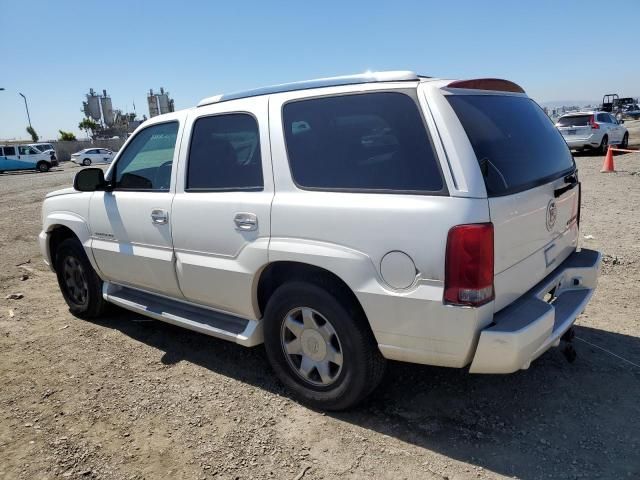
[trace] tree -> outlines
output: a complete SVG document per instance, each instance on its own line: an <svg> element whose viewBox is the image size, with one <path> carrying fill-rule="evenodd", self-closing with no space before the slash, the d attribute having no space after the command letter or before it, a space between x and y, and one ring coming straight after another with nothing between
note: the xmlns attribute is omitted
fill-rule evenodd
<svg viewBox="0 0 640 480"><path fill-rule="evenodd" d="M89 118L85 118L78 124L78 128L85 131L87 134L88 137L90 131L92 137L95 132L95 131L99 129L99 127L98 123L93 120Z"/></svg>
<svg viewBox="0 0 640 480"><path fill-rule="evenodd" d="M59 129L60 136L59 140L62 141L76 141L76 139L75 135L71 132L67 132L60 130Z"/></svg>
<svg viewBox="0 0 640 480"><path fill-rule="evenodd" d="M32 126L29 126L25 128L27 132L31 137L33 142L37 142L39 141L39 137L35 130Z"/></svg>

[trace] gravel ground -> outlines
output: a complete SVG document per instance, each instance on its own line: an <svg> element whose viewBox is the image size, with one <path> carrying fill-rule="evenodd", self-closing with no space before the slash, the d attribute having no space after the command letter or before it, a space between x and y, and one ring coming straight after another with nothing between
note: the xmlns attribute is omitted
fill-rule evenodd
<svg viewBox="0 0 640 480"><path fill-rule="evenodd" d="M589 154L576 157L583 186L582 245L605 253L600 286L585 313L577 320L576 363L568 364L557 348L546 353L527 370L506 376L473 376L464 371L391 363L383 383L367 403L347 413L329 414L313 411L290 400L270 372L263 348L247 349L119 310L96 322L81 321L70 315L59 293L54 275L44 266L35 241L40 227L40 204L46 192L69 185L77 168L67 164L47 174L0 174L1 247L0 270L0 478L203 479L353 479L601 478L605 479L640 478L640 240L640 154L616 155L617 174L599 174L603 157ZM11 293L23 293L22 300L4 299Z"/></svg>

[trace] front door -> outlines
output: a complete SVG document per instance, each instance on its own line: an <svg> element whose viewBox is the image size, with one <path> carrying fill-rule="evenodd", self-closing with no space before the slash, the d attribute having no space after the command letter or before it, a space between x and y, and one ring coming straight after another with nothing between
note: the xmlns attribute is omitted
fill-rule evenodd
<svg viewBox="0 0 640 480"><path fill-rule="evenodd" d="M177 158L177 146L182 130L181 123L177 120L152 125L140 131L128 142L108 176L114 191L96 192L92 196L89 215L93 254L102 276L110 281L174 297L181 297L175 274L170 215L174 191L172 184L173 166Z"/></svg>
<svg viewBox="0 0 640 480"><path fill-rule="evenodd" d="M191 135L189 151L182 154L172 218L173 236L176 258L176 269L181 290L187 300L248 318L255 318L257 310L252 302L256 274L268 261L268 248L270 233L270 210L273 192L268 126L267 98L259 97L197 108L197 117L189 119Z"/></svg>

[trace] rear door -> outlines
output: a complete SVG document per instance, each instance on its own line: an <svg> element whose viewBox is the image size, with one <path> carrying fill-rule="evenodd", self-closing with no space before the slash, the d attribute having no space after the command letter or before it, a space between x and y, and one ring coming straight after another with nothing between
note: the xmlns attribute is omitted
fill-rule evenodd
<svg viewBox="0 0 640 480"><path fill-rule="evenodd" d="M617 132L615 126L612 122L611 117L608 113L600 113L596 115L596 119L601 129L603 129L608 138L608 143L613 144L617 143Z"/></svg>
<svg viewBox="0 0 640 480"><path fill-rule="evenodd" d="M463 126L475 152L486 186L491 219L494 227L496 310L509 304L547 275L576 249L578 235L577 217L579 198L579 186L567 188L575 171L575 164L565 142L546 114L529 97L518 95L456 95L446 96Z"/></svg>
<svg viewBox="0 0 640 480"><path fill-rule="evenodd" d="M187 129L190 134L184 141L185 151L182 157L177 189L172 209L172 222L173 241L176 257L176 270L180 288L187 300L240 316L255 318L253 298L254 281L256 274L268 261L268 249L271 227L271 204L273 197L273 186L268 125L268 97L256 97L197 108L189 119Z"/></svg>

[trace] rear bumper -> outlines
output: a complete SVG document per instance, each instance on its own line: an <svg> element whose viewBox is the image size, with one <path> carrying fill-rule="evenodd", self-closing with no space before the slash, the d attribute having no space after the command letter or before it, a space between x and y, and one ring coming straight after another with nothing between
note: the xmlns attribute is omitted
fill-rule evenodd
<svg viewBox="0 0 640 480"><path fill-rule="evenodd" d="M476 351L470 367L470 373L509 373L528 368L530 363L550 348L559 345L561 336L572 326L576 319L584 310L596 287L601 258L601 254L596 251L584 249L572 254L553 272L515 302L496 314L492 325L481 331ZM551 303L545 302L545 297L553 288L555 299Z"/></svg>
<svg viewBox="0 0 640 480"><path fill-rule="evenodd" d="M565 140L570 149L581 148L595 148L599 146L602 138L598 138L594 135L590 135L589 137L579 138L565 137Z"/></svg>

